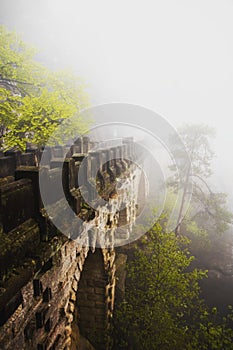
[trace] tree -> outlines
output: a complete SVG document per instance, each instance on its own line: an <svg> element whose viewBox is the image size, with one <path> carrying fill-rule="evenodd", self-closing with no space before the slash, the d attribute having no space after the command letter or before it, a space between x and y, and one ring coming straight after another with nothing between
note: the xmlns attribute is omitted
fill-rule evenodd
<svg viewBox="0 0 233 350"><path fill-rule="evenodd" d="M16 33L8 31L4 26L0 26L0 44L1 48L0 57L0 142L5 149L16 146L24 151L26 147L27 142L32 142L39 146L43 146L51 135L54 135L54 140L58 142L61 135L56 134L56 129L62 122L67 121L65 129L67 139L83 133L87 132L90 121L78 117L81 110L88 105L88 100L82 80L77 78L67 71L55 72L51 71L34 59L36 51L24 43ZM70 123L69 118L76 115L75 124Z"/></svg>
<svg viewBox="0 0 233 350"><path fill-rule="evenodd" d="M184 150L179 148L176 135L171 138L171 146L180 162L182 170L180 174L175 173L176 167L172 165L171 170L175 172L169 181L169 183L175 192L179 188L183 188L183 195L181 200L179 213L176 228L176 234L180 234L181 224L189 223L194 220L203 228L216 233L223 233L229 226L232 223L233 217L227 208L226 203L226 195L222 193L214 193L211 189L206 179L208 179L212 173L211 164L214 154L210 145L210 140L214 135L214 130L206 125L186 125L178 131L183 141L190 158L190 163L184 163ZM192 201L188 215L184 216L184 205L190 193L192 190Z"/></svg>
<svg viewBox="0 0 233 350"><path fill-rule="evenodd" d="M210 312L199 298L199 280L207 276L205 271L189 268L193 259L187 248L188 240L184 237L178 237L174 234L163 234L161 225L157 222L147 235L143 238L135 251L134 258L128 263L128 278L126 288L125 298L118 306L115 312L114 319L117 342L115 349L154 350L173 350L180 349L185 350L194 349L199 350L226 349L232 349L233 332L230 327L231 315L224 320L219 319L216 307Z"/></svg>

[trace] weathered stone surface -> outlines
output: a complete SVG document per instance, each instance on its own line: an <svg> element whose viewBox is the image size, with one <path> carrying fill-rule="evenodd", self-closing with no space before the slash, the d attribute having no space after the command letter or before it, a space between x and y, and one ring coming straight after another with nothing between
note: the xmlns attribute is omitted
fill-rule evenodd
<svg viewBox="0 0 233 350"><path fill-rule="evenodd" d="M6 183L0 187L0 220L2 223L4 232L8 232L30 218L33 218L35 215L35 211L34 198L32 190L32 185L30 179L22 179L20 180Z"/></svg>
<svg viewBox="0 0 233 350"><path fill-rule="evenodd" d="M15 180L14 177L15 176L5 176L7 177L0 178L0 187L12 182Z"/></svg>
<svg viewBox="0 0 233 350"><path fill-rule="evenodd" d="M0 278L2 273L7 273L8 269L14 266L16 267L19 263L24 261L26 256L28 258L33 258L40 241L40 234L38 225L33 219L29 219L15 229L8 233L7 235L3 233L0 237L0 248L1 246L0 255L0 264L1 268L0 273Z"/></svg>
<svg viewBox="0 0 233 350"><path fill-rule="evenodd" d="M15 159L13 157L9 156L4 156L6 157L0 157L0 175L1 179L3 177L10 176L14 176L15 168L16 168Z"/></svg>
<svg viewBox="0 0 233 350"><path fill-rule="evenodd" d="M116 259L115 263L116 265L116 296L117 300L120 300L124 298L125 290L126 271L127 254L118 253Z"/></svg>
<svg viewBox="0 0 233 350"><path fill-rule="evenodd" d="M20 156L19 163L20 165L25 166L36 166L36 163L35 154L31 153L22 153Z"/></svg>
<svg viewBox="0 0 233 350"><path fill-rule="evenodd" d="M15 176L16 180L23 179L30 179L32 183L33 192L34 196L35 207L37 218L38 216L42 207L42 204L40 195L39 184L39 167L37 166L18 166L15 172Z"/></svg>
<svg viewBox="0 0 233 350"><path fill-rule="evenodd" d="M60 234L47 217L40 198L39 183L39 168L31 165L37 151L26 154L13 153L9 158L5 156L0 176L13 175L16 166L15 176L0 180L0 196L3 213L0 229L1 246L0 257L0 274L2 278L0 282L0 318L1 322L0 333L0 348L5 349L45 350L82 349L109 349L109 325L113 309L115 296L115 253L112 247L114 240L114 231L119 223L119 213L121 206L128 207L124 216L129 221L130 216L134 221L133 193L128 197L129 189L133 188L129 180L117 194L116 187L116 177L126 170L130 175L130 163L122 163L122 154L129 152L129 147L124 147L124 152L120 149L102 150L92 154L85 174L92 176L94 163L99 159L101 167L97 175L97 186L101 196L109 203L109 208L91 209L82 197L78 182L79 167L91 145L89 138L82 138L68 153L79 152L70 160L66 160L63 166L63 188L70 206L85 222L78 229L76 242ZM59 157L63 157L68 148L57 148L47 152L47 164L51 163L51 169L47 166L44 170L44 175L47 179L47 186L56 185L59 178L59 170L54 166L61 165ZM55 207L55 216L63 206L55 190L49 203ZM117 156L119 160L110 162L105 166L105 155L110 152ZM93 179L87 178L88 184L86 191L90 192L91 200L93 195ZM95 249L96 245L105 246L108 241L108 248ZM116 213L109 212L110 208ZM92 245L89 253L89 244Z"/></svg>

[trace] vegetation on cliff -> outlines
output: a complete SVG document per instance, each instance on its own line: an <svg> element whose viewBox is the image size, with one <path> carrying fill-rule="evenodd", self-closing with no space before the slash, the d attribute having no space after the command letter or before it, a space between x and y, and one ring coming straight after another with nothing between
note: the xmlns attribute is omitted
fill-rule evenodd
<svg viewBox="0 0 233 350"><path fill-rule="evenodd" d="M116 308L114 318L115 332L115 349L172 350L179 349L192 350L232 349L233 334L232 325L233 316L231 311L225 319L220 317L216 308L209 310L200 298L199 281L207 276L207 272L195 268L190 270L190 265L194 258L190 253L188 249L189 242L187 238L173 234L164 234L161 224L157 223L137 245L127 267L127 280L125 297Z"/></svg>
<svg viewBox="0 0 233 350"><path fill-rule="evenodd" d="M233 314L231 305L226 316L221 315L216 307L209 308L201 297L200 281L208 279L208 272L202 264L204 256L211 256L213 249L213 242L224 239L224 234L232 223L232 213L227 209L226 194L214 192L208 180L212 174L211 164L213 154L210 144L210 139L213 135L213 130L206 126L198 125L184 127L179 131L190 157L190 163L184 162L183 149L177 148L176 135L171 140L171 146L176 154L183 170L178 175L175 167L171 167L173 173L168 182L172 191L163 214L150 231L133 247L128 255L127 274L125 295L117 305L114 317L114 324L115 340L114 349L126 349L187 350L191 349L202 350L228 350L233 349ZM165 233L166 222L170 214L170 206L174 195L180 187L183 191L177 222L174 233ZM190 194L192 190L192 199L187 213L184 209Z"/></svg>

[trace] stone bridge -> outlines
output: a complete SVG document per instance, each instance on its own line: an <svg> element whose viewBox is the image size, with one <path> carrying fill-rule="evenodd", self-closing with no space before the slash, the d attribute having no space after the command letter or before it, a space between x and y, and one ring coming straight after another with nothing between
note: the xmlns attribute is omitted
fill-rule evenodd
<svg viewBox="0 0 233 350"><path fill-rule="evenodd" d="M122 140L121 144L102 144L100 149L86 137L79 140L71 147L54 147L44 152L44 174L47 186L56 186L58 168L62 167L62 182L66 199L76 216L84 222L78 229L76 240L72 239L58 230L51 220L42 203L39 186L39 167L36 165L42 154L36 149L29 149L23 154L17 151L9 151L0 155L0 348L16 350L95 349L110 349L111 345L110 331L112 314L114 306L115 278L115 253L114 244L122 239L126 241L133 223L140 209L138 201L138 192L143 193L144 180L141 171L133 162L135 155L135 145L132 139L128 138ZM108 207L93 209L83 198L78 177L81 162L86 156L88 160L85 173L89 198L92 202L93 173L94 165L98 160L100 165L96 178L97 188L102 197L109 203ZM58 193L53 192L49 200L54 214L59 216L63 203ZM117 191L119 179L124 180L124 186ZM106 162L108 154L111 154L111 160ZM114 206L114 212L110 211Z"/></svg>

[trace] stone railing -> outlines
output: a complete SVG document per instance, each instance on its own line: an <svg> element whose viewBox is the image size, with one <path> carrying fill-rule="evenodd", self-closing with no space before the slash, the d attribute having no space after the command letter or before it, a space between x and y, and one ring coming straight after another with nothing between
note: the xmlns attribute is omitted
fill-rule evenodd
<svg viewBox="0 0 233 350"><path fill-rule="evenodd" d="M137 214L137 197L140 172L133 163L136 156L133 140L128 138L118 143L108 141L108 148L99 148L104 146L84 138L79 140L71 147L55 147L46 149L43 156L44 167L43 172L46 186L55 188L61 171L64 196L74 214L83 223L77 228L75 237L61 233L50 219L41 199L39 181L39 169L37 165L42 153L36 149L29 149L23 154L17 151L9 151L0 157L0 268L0 349L68 349L83 340L82 335L89 340L96 349L109 349L108 330L113 309L115 284L114 244L126 239ZM82 281L82 270L85 264L93 266L93 272L96 266L84 262L90 258L89 247L93 253L96 246L102 248L97 251L102 260L102 268L99 273L99 283L87 269ZM55 191L49 198L48 209L53 210L54 216L59 216L64 204L64 199ZM84 157L87 165L83 168L84 185L80 186L79 171ZM96 204L96 191L108 205L102 206ZM119 231L119 225L125 228Z"/></svg>

